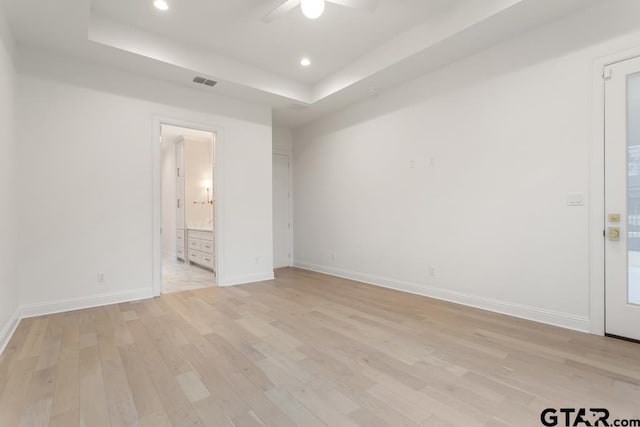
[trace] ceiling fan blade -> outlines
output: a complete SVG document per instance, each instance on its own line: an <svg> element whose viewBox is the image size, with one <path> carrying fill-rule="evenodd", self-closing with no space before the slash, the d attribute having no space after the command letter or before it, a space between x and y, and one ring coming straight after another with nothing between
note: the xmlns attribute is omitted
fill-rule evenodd
<svg viewBox="0 0 640 427"><path fill-rule="evenodd" d="M325 0L332 3L356 9L363 10L370 12L374 12L378 5L379 0Z"/></svg>
<svg viewBox="0 0 640 427"><path fill-rule="evenodd" d="M296 7L300 5L301 0L288 0L284 1L280 0L279 2L280 4L265 15L261 19L262 22L267 23L271 22L280 16L288 12Z"/></svg>

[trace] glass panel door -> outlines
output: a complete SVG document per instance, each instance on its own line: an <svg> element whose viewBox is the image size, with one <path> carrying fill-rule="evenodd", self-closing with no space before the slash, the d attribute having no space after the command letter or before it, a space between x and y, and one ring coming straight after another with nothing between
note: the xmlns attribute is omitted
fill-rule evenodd
<svg viewBox="0 0 640 427"><path fill-rule="evenodd" d="M627 76L627 115L627 199L628 219L627 232L628 244L628 281L627 285L628 297L628 303L640 305L640 72Z"/></svg>
<svg viewBox="0 0 640 427"><path fill-rule="evenodd" d="M606 214L605 246L606 332L611 335L640 340L640 57L609 66L608 73L612 76L605 82L605 204Z"/></svg>

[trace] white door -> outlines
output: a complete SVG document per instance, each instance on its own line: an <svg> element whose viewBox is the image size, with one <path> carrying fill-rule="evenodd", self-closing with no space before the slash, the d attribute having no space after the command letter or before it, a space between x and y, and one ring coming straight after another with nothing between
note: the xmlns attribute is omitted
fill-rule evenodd
<svg viewBox="0 0 640 427"><path fill-rule="evenodd" d="M605 181L606 242L605 247L606 271L606 334L640 340L640 57L609 66L605 71Z"/></svg>
<svg viewBox="0 0 640 427"><path fill-rule="evenodd" d="M273 202L274 264L274 268L291 266L290 239L291 228L289 210L289 155L273 154Z"/></svg>
<svg viewBox="0 0 640 427"><path fill-rule="evenodd" d="M176 145L175 149L176 151L176 229L181 230L185 230L185 192L184 147L184 141L179 141Z"/></svg>

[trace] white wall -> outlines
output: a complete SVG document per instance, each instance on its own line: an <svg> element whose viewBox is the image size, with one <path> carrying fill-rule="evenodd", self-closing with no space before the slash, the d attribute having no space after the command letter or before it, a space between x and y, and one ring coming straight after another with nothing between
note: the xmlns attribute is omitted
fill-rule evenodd
<svg viewBox="0 0 640 427"><path fill-rule="evenodd" d="M8 337L16 322L15 316L18 305L18 283L16 263L16 217L17 210L15 185L17 181L15 176L16 170L16 141L14 129L14 80L15 74L13 60L14 43L11 37L2 7L0 3L0 237L0 352L2 351Z"/></svg>
<svg viewBox="0 0 640 427"><path fill-rule="evenodd" d="M20 253L27 254L20 259L20 298L27 314L90 303L149 296L152 284L152 149L153 119L159 116L198 123L222 129L221 150L223 196L229 194L223 205L224 231L221 243L221 283L225 285L272 276L271 163L271 116L269 108L228 99L206 92L177 86L148 78L35 51L21 50L18 55L17 102L17 125L19 141L21 196ZM98 272L105 272L106 283L97 283ZM64 303L52 305L57 299Z"/></svg>
<svg viewBox="0 0 640 427"><path fill-rule="evenodd" d="M300 266L577 329L591 330L589 298L589 162L592 122L592 99L594 59L640 44L640 33L607 43L599 43L640 26L633 21L640 11L637 2L617 2L584 13L542 28L332 115L294 133L295 171L295 264ZM569 191L587 194L586 206L568 208L566 198Z"/></svg>
<svg viewBox="0 0 640 427"><path fill-rule="evenodd" d="M274 124L272 129L273 147L274 151L281 151L289 152L293 150L293 136L292 129L280 125Z"/></svg>

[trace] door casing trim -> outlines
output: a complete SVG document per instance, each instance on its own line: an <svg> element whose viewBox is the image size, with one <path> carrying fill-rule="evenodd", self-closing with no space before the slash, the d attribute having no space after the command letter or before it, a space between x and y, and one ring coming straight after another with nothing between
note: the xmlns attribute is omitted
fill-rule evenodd
<svg viewBox="0 0 640 427"><path fill-rule="evenodd" d="M151 223L152 229L152 295L156 297L161 295L162 291L162 236L161 232L162 222L162 199L161 186L162 182L161 167L161 149L160 138L162 125L169 125L211 132L215 135L214 151L216 160L214 182L214 192L216 199L214 206L214 214L216 229L214 234L216 258L216 286L223 286L226 279L224 269L225 249L224 230L225 220L224 209L224 150L225 136L224 127L213 123L201 123L193 122L187 119L157 115L152 115L152 137L151 146L152 168L152 219Z"/></svg>

